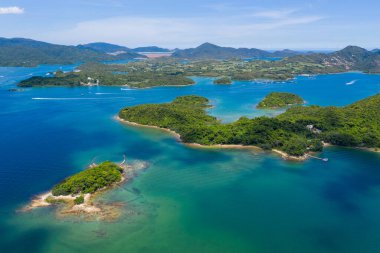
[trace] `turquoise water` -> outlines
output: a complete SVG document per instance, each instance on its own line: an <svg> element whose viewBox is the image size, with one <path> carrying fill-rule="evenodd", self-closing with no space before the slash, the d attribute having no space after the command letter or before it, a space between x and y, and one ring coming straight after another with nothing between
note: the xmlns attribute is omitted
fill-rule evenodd
<svg viewBox="0 0 380 253"><path fill-rule="evenodd" d="M100 252L257 252L261 253L296 252L356 252L377 253L380 246L380 154L344 148L328 148L320 155L331 159L327 164L313 159L303 163L287 162L273 154L256 151L194 149L186 147L164 132L125 126L113 119L120 108L134 104L168 102L178 95L197 94L208 97L214 106L209 112L227 122L242 116L274 115L280 111L256 111L255 106L269 91L288 91L297 93L306 99L309 104L332 105L344 105L380 92L380 76L351 73L298 78L294 82L274 83L236 82L230 86L217 86L208 78L195 78L197 84L189 87L166 87L138 90L122 89L118 87L64 88L29 88L22 92L8 92L18 80L56 70L58 66L43 66L36 68L0 68L0 215L0 252ZM26 204L33 195L47 190L61 179L86 167L92 161L121 160L124 153L130 161L144 160L150 163L150 167L130 183L101 197L102 202L120 201L124 203L122 217L116 222L80 222L68 219L57 219L53 208L40 209L27 213L20 213L15 211ZM65 66L63 70L70 70L75 66ZM357 80L352 86L345 84Z"/></svg>

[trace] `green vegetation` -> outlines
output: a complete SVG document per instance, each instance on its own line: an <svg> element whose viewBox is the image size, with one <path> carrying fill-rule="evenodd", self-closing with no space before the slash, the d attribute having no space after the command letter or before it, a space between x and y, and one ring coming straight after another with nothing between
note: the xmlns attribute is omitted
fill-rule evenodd
<svg viewBox="0 0 380 253"><path fill-rule="evenodd" d="M0 38L0 66L22 66L29 67L44 64L76 64L81 62L100 61L109 61L126 59L130 59L143 56L133 53L128 52L118 55L112 55L99 51L93 50L93 49L81 46L66 46L53 44L27 39L18 38L12 39Z"/></svg>
<svg viewBox="0 0 380 253"><path fill-rule="evenodd" d="M82 195L79 196L74 199L74 204L77 205L85 203L84 202L84 196Z"/></svg>
<svg viewBox="0 0 380 253"><path fill-rule="evenodd" d="M111 185L114 183L121 181L122 169L117 165L111 162L106 161L94 167L87 169L72 176L64 180L60 183L55 186L52 190L52 194L55 196L64 195L69 195L81 193L83 194L88 193L93 193L98 190Z"/></svg>
<svg viewBox="0 0 380 253"><path fill-rule="evenodd" d="M325 141L332 144L344 146L350 146L369 147L373 148L380 147L380 116L379 112L380 108L380 94L378 94L344 107L322 107L318 106L302 107L295 107L291 108L284 113L278 116L279 119L291 121L298 124L304 122L304 124L312 125L316 128L321 130L320 138Z"/></svg>
<svg viewBox="0 0 380 253"><path fill-rule="evenodd" d="M62 204L66 204L67 202L66 200L62 199L57 199L51 196L48 197L44 200L48 203L55 205Z"/></svg>
<svg viewBox="0 0 380 253"><path fill-rule="evenodd" d="M268 108L278 108L285 107L290 105L294 105L298 104L299 105L304 103L304 100L299 96L295 94L284 92L272 92L266 96L256 107L261 109Z"/></svg>
<svg viewBox="0 0 380 253"><path fill-rule="evenodd" d="M93 42L95 43L91 43L80 45L80 47L85 48L93 49L93 50L102 52L106 53L125 52L129 52L132 50L126 47L108 43L100 42ZM134 56L137 57L142 56L137 54Z"/></svg>
<svg viewBox="0 0 380 253"><path fill-rule="evenodd" d="M362 71L368 73L380 73L380 54L375 51L369 51L363 48L355 46L349 46L343 49L332 53L326 54L318 54L300 55L291 57L286 61L291 63L300 62L319 64L326 66L336 67L337 68L344 69L344 71Z"/></svg>
<svg viewBox="0 0 380 253"><path fill-rule="evenodd" d="M176 132L181 133L183 140L187 140L187 142L192 142L190 138L194 127L200 127L199 131L197 131L197 134L202 134L202 126L212 125L217 122L216 118L211 116L207 115L204 109L209 107L207 99L199 96L182 96L176 98L172 103L162 104L147 104L123 109L119 114L120 118L133 122L146 125L152 125L164 128L168 128Z"/></svg>
<svg viewBox="0 0 380 253"><path fill-rule="evenodd" d="M229 77L233 80L254 80L259 79L282 80L288 80L300 74L311 74L339 72L344 70L334 67L327 67L321 64L297 62L292 64L285 61L268 62L270 61L252 61L248 62L240 60L218 61L207 61L185 62L179 60L169 59L154 59L136 62L132 62L125 64L113 64L87 63L82 65L72 72L66 73L57 72L53 77L32 77L17 84L22 87L47 86L75 86L98 85L127 85L131 87L142 88L158 86L183 85L190 85L195 82L188 76L203 76L220 78L218 82L232 82L222 77Z"/></svg>
<svg viewBox="0 0 380 253"><path fill-rule="evenodd" d="M195 82L188 77L195 76L216 77L215 84L229 84L233 80L247 81L256 80L265 80L284 81L292 79L299 75L303 74L310 75L319 74L338 73L350 70L358 70L373 73L380 73L380 54L355 47L349 47L345 49L331 54L321 54L299 55L276 61L255 60L251 61L245 61L240 59L220 60L199 60L185 61L175 58L170 58L152 59L124 64L112 64L90 63L83 64L74 71L69 73L58 73L53 77L33 77L23 81L18 85L23 87L44 86L74 86L97 85L127 85L131 87L142 88L160 86L189 85Z"/></svg>
<svg viewBox="0 0 380 253"><path fill-rule="evenodd" d="M230 77L224 77L214 80L214 84L232 84L232 81Z"/></svg>
<svg viewBox="0 0 380 253"><path fill-rule="evenodd" d="M98 63L88 63L81 65L75 72L64 73L57 71L53 77L34 77L21 81L17 86L24 87L47 86L80 86L103 85L126 85L137 88L142 88L160 86L177 86L190 85L194 83L193 80L183 75L174 73L170 74L156 72L150 71L151 72L139 71L130 71L124 67L119 65L110 65Z"/></svg>
<svg viewBox="0 0 380 253"><path fill-rule="evenodd" d="M309 151L319 151L323 148L321 141L325 141L338 145L373 147L380 147L380 117L378 113L380 106L380 94L343 108L329 107L304 107L300 106L291 108L285 113L275 118L261 117L250 119L243 117L233 123L223 124L214 117L207 115L204 109L208 107L208 99L197 96L185 96L176 98L173 102L164 104L147 104L124 108L119 113L119 117L125 120L145 125L151 125L170 129L181 135L181 139L187 143L198 143L203 145L224 144L235 144L259 146L264 149L278 149L294 156L300 156Z"/></svg>
<svg viewBox="0 0 380 253"><path fill-rule="evenodd" d="M209 43L204 43L196 48L192 48L181 50L176 50L172 56L177 58L196 59L221 59L244 58L251 58L274 57L287 57L303 53L299 52L286 50L271 52L253 48L239 48L223 47L219 46Z"/></svg>

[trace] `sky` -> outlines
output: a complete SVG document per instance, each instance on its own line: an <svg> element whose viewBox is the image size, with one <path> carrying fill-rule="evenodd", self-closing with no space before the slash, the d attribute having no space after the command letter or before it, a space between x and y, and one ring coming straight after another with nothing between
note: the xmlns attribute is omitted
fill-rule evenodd
<svg viewBox="0 0 380 253"><path fill-rule="evenodd" d="M349 45L355 45L371 49L380 47L380 0L219 0L193 0L189 1L161 0L43 0L0 0L0 37L21 37L67 45L74 45L92 42L107 42L132 47L155 45L170 48L182 48L195 47L205 42L226 46L268 49L339 49Z"/></svg>

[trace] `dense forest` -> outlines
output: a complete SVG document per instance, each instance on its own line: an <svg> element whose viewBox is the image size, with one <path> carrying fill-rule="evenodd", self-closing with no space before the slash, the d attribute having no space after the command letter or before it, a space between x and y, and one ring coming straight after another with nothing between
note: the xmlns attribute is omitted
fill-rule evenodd
<svg viewBox="0 0 380 253"><path fill-rule="evenodd" d="M232 84L232 81L230 77L220 77L222 78L215 79L213 83L216 84L221 84L225 85L228 84Z"/></svg>
<svg viewBox="0 0 380 253"><path fill-rule="evenodd" d="M15 38L14 39L0 38L0 66L20 66L31 67L43 64L61 64L59 65L68 64L74 64L95 61L109 61L131 59L138 57L145 57L134 53L128 52L118 55L111 55L104 52L95 50L91 48L80 46L70 46L58 45L29 39Z"/></svg>
<svg viewBox="0 0 380 253"><path fill-rule="evenodd" d="M114 183L121 181L122 175L122 169L117 165L111 162L107 161L93 167L85 170L65 179L60 183L54 186L52 190L52 193L54 196L65 195L92 193L96 192L98 190L111 185Z"/></svg>
<svg viewBox="0 0 380 253"><path fill-rule="evenodd" d="M268 108L279 108L288 106L293 105L299 105L304 103L304 100L299 96L295 94L284 92L270 92L256 107L261 109Z"/></svg>
<svg viewBox="0 0 380 253"><path fill-rule="evenodd" d="M332 107L319 107L313 106L309 107L299 106L291 108L285 113L277 117L260 117L252 119L244 117L232 123L224 124L214 117L208 115L205 111L209 104L207 99L199 96L185 96L176 98L173 102L162 104L147 104L124 108L119 113L119 117L125 120L145 125L151 125L170 129L180 134L182 141L189 143L198 143L203 145L224 144L236 144L257 146L266 149L279 149L293 156L300 156L310 151L321 151L323 147L322 141L338 145L366 147L380 147L380 95L374 96L342 108Z"/></svg>
<svg viewBox="0 0 380 253"><path fill-rule="evenodd" d="M70 86L111 85L116 85L120 86L125 85L136 88L142 88L160 86L169 86L173 85L177 86L181 86L194 84L193 80L181 74L168 74L150 71L151 72L130 72L124 71L123 67L92 62L81 65L76 71L65 73L59 71L55 72L53 76L49 77L41 77L37 76L21 81L17 86L26 87Z"/></svg>

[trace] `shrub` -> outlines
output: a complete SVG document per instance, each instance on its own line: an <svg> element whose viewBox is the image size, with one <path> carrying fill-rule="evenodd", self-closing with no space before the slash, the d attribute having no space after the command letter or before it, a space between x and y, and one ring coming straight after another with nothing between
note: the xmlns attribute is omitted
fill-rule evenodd
<svg viewBox="0 0 380 253"><path fill-rule="evenodd" d="M74 204L77 205L84 203L84 197L85 196L82 195L78 196L78 197L74 199Z"/></svg>

